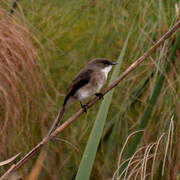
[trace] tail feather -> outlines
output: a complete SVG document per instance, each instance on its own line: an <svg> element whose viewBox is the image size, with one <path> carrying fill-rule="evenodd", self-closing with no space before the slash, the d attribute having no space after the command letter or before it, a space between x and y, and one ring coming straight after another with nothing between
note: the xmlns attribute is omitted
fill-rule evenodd
<svg viewBox="0 0 180 180"><path fill-rule="evenodd" d="M66 108L65 109L65 105L64 105L58 115L56 119L50 129L48 133L48 136L51 135L53 131L55 131L57 127L58 127L63 116Z"/></svg>

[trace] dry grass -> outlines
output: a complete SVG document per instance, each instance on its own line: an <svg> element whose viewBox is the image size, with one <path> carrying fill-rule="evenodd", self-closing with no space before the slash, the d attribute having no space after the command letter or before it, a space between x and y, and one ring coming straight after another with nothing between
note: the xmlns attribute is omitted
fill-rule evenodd
<svg viewBox="0 0 180 180"><path fill-rule="evenodd" d="M170 123L168 133L164 133L158 138L156 142L147 144L146 146L139 147L139 149L135 152L131 158L127 159L121 163L122 154L126 145L131 137L135 134L139 132L140 131L137 131L133 133L128 136L126 141L119 156L118 165L118 167L115 172L112 178L113 179L135 180L136 179L146 180L146 178L153 180L156 173L156 176L158 172L155 172L155 169L157 169L158 164L163 158L162 174L159 175L164 177L164 173L167 156L170 158L172 152L172 148L173 138L172 140L174 129L174 125L173 118L172 116ZM119 170L123 164L127 162L128 160L128 164L127 166L121 174L118 174ZM165 139L165 143L163 143L163 139Z"/></svg>
<svg viewBox="0 0 180 180"><path fill-rule="evenodd" d="M24 21L9 15L6 11L0 9L0 130L0 145L1 143L0 154L1 160L5 160L3 157L8 155L10 158L10 154L26 149L27 146L26 137L33 138L33 129L28 128L29 124L33 124L35 129L38 124L44 129L46 125L44 125L45 121L48 117L48 101L44 102L41 98L47 95L47 92L44 85L45 75L46 74L42 69L40 63L37 49L34 45L32 34L28 29ZM8 149L13 147L16 143L16 149L13 149L13 151L9 152ZM18 139L20 136L21 142L21 147L19 146L20 142ZM30 120L35 119L30 122Z"/></svg>
<svg viewBox="0 0 180 180"><path fill-rule="evenodd" d="M23 102L23 97L29 97L33 94L37 94L40 89L41 80L39 79L40 75L38 71L38 57L37 52L32 43L28 37L28 30L23 25L19 25L17 21L14 18L8 17L1 9L0 14L1 18L0 23L0 68L1 96L1 108L5 104L6 109L4 109L6 122L5 120L3 127L3 130L6 129L7 122L11 119L14 124L19 119L21 114L23 110L22 107L22 103L30 104L30 98ZM0 132L3 133L3 131Z"/></svg>

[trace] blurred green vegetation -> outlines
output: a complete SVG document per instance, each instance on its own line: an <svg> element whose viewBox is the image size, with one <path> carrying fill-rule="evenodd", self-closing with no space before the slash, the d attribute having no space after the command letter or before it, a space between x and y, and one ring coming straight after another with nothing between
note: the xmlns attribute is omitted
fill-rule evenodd
<svg viewBox="0 0 180 180"><path fill-rule="evenodd" d="M66 89L80 69L86 65L88 61L96 57L105 57L116 61L124 45L129 30L134 22L134 27L130 37L122 65L120 73L151 47L178 19L178 14L177 7L180 8L180 2L173 0L140 0L136 1L124 0L110 0L106 1L88 0L65 1L59 0L50 1L46 0L19 0L19 6L14 16L18 16L26 25L32 34L34 44L38 51L39 55L41 71L43 75L42 81L45 87L46 93L42 92L31 97L32 102L35 102L32 107L23 111L21 122L20 120L10 128L7 128L4 136L8 135L9 143L1 141L0 161L6 159L19 152L25 153L38 143L48 130L57 114L58 111L62 104ZM154 169L154 178L159 178L158 172L164 157L167 139L167 135L172 114L174 115L174 127L172 144L172 148L168 151L168 155L165 168L166 172L162 179L169 180L176 177L180 172L180 163L178 160L180 152L179 134L180 124L179 104L180 84L179 80L180 62L180 49L176 51L176 55L171 64L171 70L167 75L164 71L165 61L171 61L169 55L177 37L177 32L149 58L115 88L112 101L105 125L102 139L98 149L91 176L91 179L100 179L104 180L112 178L118 166L118 160L120 153L128 135L136 131L146 108L156 82L161 73L165 75L165 81L156 103L153 107L148 126L145 130L138 147L147 146L153 142L157 142L162 134L166 133L158 149L157 157ZM61 134L58 139L51 142L44 160L41 172L38 179L74 179L78 169L82 155L98 110L100 103L98 103L84 115ZM38 155L21 168L18 173L26 178L36 163ZM67 110L64 120L69 117L80 108L78 103L76 103ZM1 8L10 9L13 0L9 0L0 2ZM122 161L124 161L129 148L132 142L130 141L127 145L122 156ZM147 174L151 173L152 159L147 163ZM4 167L0 169L0 173L5 172L8 167ZM143 152L141 152L141 158L143 158ZM129 170L133 170L133 165ZM136 178L140 179L141 175Z"/></svg>

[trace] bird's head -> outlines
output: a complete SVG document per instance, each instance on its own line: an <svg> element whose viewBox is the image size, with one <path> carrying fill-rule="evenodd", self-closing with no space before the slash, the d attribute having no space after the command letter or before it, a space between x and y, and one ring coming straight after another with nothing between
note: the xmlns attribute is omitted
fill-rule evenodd
<svg viewBox="0 0 180 180"><path fill-rule="evenodd" d="M95 59L91 61L90 61L88 65L90 66L94 66L92 67L100 69L105 73L106 77L112 68L112 66L113 66L117 64L116 62L113 62L107 59L103 58L99 58Z"/></svg>

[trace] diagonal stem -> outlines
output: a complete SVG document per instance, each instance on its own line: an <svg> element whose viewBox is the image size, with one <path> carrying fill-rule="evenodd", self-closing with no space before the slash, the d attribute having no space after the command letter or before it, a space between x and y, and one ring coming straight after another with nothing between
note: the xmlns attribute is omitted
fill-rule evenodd
<svg viewBox="0 0 180 180"><path fill-rule="evenodd" d="M11 174L17 170L22 166L33 156L42 149L42 147L46 144L70 125L73 122L79 117L83 114L84 111L81 109L77 112L65 122L50 135L48 135L27 154L18 162L9 169L0 179L1 180L8 179L8 178ZM118 79L113 82L110 86L106 88L102 94L104 95L119 84L127 75L135 69L148 57L155 51L157 47L158 47L167 39L176 31L180 28L180 19L173 27L169 29L169 31L164 34L149 50L138 59L125 71L121 74ZM98 97L94 97L89 103L88 102L87 109L93 106L99 99Z"/></svg>

